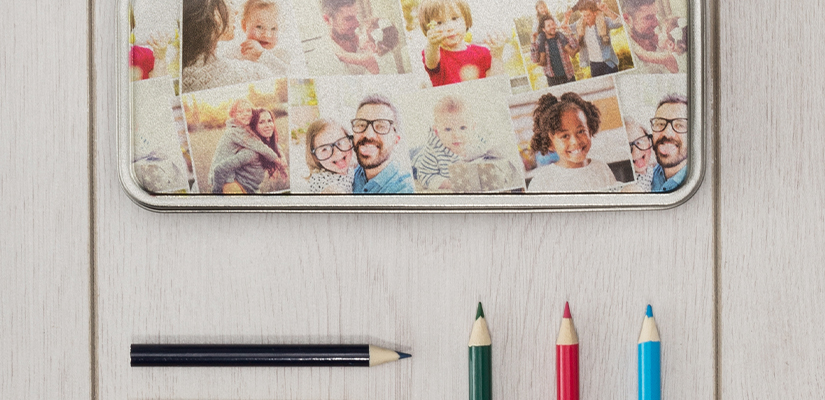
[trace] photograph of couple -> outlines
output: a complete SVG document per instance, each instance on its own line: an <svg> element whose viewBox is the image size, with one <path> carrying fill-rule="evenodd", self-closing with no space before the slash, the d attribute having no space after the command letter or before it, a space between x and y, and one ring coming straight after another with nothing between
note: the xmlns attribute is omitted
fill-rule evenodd
<svg viewBox="0 0 825 400"><path fill-rule="evenodd" d="M289 155L287 151L288 141L285 134L288 126L287 79L277 79L215 89L182 96L183 106L198 186L201 193L232 194L280 193L289 190Z"/></svg>

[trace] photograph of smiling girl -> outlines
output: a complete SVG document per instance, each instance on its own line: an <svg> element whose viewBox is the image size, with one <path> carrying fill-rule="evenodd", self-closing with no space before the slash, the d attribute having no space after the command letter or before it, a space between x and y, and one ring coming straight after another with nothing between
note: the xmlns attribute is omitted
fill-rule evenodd
<svg viewBox="0 0 825 400"><path fill-rule="evenodd" d="M402 26L401 9L398 0L294 0L293 5L309 76L349 75L404 74L410 72L410 61Z"/></svg>
<svg viewBox="0 0 825 400"><path fill-rule="evenodd" d="M512 121L526 174L528 192L558 192L577 193L617 191L625 184L634 181L634 177L627 140L613 77L602 77L512 97L509 104Z"/></svg>
<svg viewBox="0 0 825 400"><path fill-rule="evenodd" d="M665 160L664 165L668 169L679 170L678 166L689 153L688 148L687 135L679 134L668 136L656 132L651 122L657 115L658 108L662 100L687 94L687 76L683 74L628 74L616 78L623 116L626 118L627 142L632 154L632 160L636 182L622 190L629 192L648 192L655 191L654 179L660 156ZM667 151L665 144L671 144L675 151ZM672 125L666 125L666 131L672 130ZM675 155L678 162L671 162ZM664 116L669 119L674 116Z"/></svg>
<svg viewBox="0 0 825 400"><path fill-rule="evenodd" d="M413 69L422 87L439 86L504 74L511 79L511 92L516 93L526 86L525 70L514 31L513 18L499 0L402 0L410 46L410 56L413 61Z"/></svg>
<svg viewBox="0 0 825 400"><path fill-rule="evenodd" d="M524 172L510 122L506 98L502 96L509 88L508 80L502 76L487 79L470 81L416 92L401 98L400 107L407 119L405 130L409 145L417 193L486 193L524 190Z"/></svg>
<svg viewBox="0 0 825 400"><path fill-rule="evenodd" d="M181 95L198 188L201 193L224 194L256 194L285 192L289 189L289 156L287 150L288 102L287 80L282 78L232 86Z"/></svg>

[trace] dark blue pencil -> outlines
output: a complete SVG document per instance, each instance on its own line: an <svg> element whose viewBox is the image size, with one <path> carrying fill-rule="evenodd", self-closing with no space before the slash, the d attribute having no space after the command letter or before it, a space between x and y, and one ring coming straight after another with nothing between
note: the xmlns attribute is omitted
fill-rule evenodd
<svg viewBox="0 0 825 400"><path fill-rule="evenodd" d="M233 345L154 344L132 344L131 349L131 367L198 367L247 366L276 367L369 367L410 357L408 354L369 345Z"/></svg>

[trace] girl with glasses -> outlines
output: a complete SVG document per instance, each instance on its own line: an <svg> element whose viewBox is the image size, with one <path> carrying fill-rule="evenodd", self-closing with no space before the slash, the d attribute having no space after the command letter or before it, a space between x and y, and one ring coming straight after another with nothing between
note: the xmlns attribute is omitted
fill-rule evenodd
<svg viewBox="0 0 825 400"><path fill-rule="evenodd" d="M353 142L352 137L341 124L329 119L318 119L308 126L306 136L306 160L310 171L309 184L312 193L352 193L352 188L354 173Z"/></svg>
<svg viewBox="0 0 825 400"><path fill-rule="evenodd" d="M653 173L657 163L652 150L653 145L652 140L652 136L648 130L633 118L625 117L624 121L631 153L636 184L630 186L626 191L641 192L650 192Z"/></svg>

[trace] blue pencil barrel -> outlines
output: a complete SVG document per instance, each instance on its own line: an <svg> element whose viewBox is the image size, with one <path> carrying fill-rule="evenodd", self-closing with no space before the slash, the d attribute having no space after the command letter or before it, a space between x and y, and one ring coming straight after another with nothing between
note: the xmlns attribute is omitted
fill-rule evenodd
<svg viewBox="0 0 825 400"><path fill-rule="evenodd" d="M661 342L645 342L638 344L638 369L639 391L639 400L661 400Z"/></svg>

